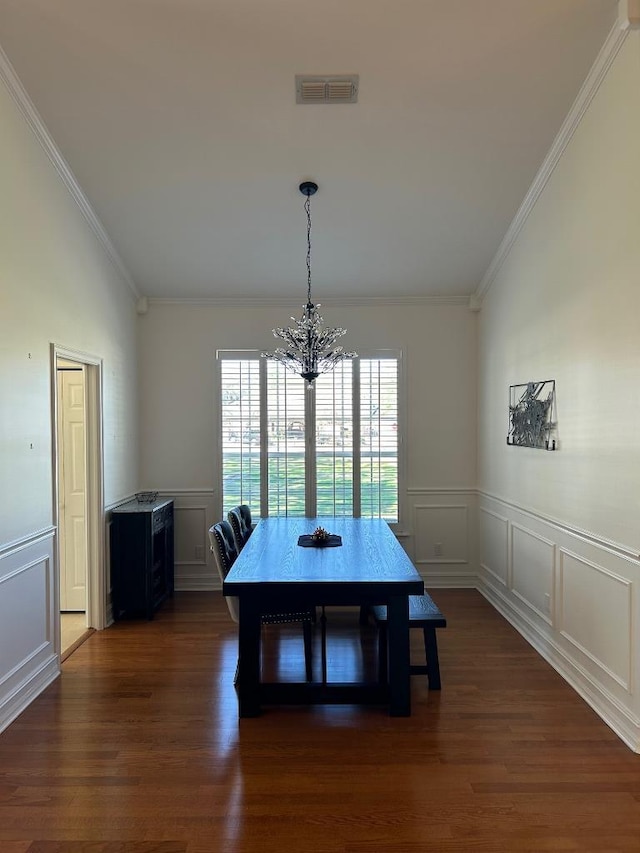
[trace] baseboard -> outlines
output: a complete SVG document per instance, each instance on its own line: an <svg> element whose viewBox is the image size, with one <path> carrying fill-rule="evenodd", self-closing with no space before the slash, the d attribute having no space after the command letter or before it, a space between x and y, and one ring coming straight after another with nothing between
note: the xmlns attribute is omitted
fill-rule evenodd
<svg viewBox="0 0 640 853"><path fill-rule="evenodd" d="M0 732L5 730L28 706L31 702L51 684L60 675L60 668L57 656L51 656L47 661L10 695L0 704Z"/></svg>
<svg viewBox="0 0 640 853"><path fill-rule="evenodd" d="M581 697L631 750L640 754L640 721L619 705L617 701L570 658L548 637L544 636L535 626L516 609L511 601L502 595L494 588L479 581L477 589L489 602Z"/></svg>

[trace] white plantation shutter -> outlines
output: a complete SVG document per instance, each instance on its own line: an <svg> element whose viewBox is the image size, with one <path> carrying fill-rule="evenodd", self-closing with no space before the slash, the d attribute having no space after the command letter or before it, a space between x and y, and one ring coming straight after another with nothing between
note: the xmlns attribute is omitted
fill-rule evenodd
<svg viewBox="0 0 640 853"><path fill-rule="evenodd" d="M279 362L267 361L267 411L268 433L267 445L268 461L268 515L294 515L303 516L305 512L305 385L301 378L283 367Z"/></svg>
<svg viewBox="0 0 640 853"><path fill-rule="evenodd" d="M360 360L360 426L361 514L365 516L380 517L396 521L398 516L398 363L396 358L364 359Z"/></svg>
<svg viewBox="0 0 640 853"><path fill-rule="evenodd" d="M315 382L315 415L316 511L317 516L353 516L353 365L350 361L341 363L330 373L321 375Z"/></svg>
<svg viewBox="0 0 640 853"><path fill-rule="evenodd" d="M398 411L399 361L397 353L356 358L339 364L332 372L319 376L310 392L301 378L276 362L259 358L258 353L240 357L226 352L218 353L220 368L221 454L223 512L240 503L248 503L255 517L269 515L368 516L385 518L390 522L398 521L399 465Z"/></svg>
<svg viewBox="0 0 640 853"><path fill-rule="evenodd" d="M253 514L259 515L261 486L260 459L260 446L261 442L260 427L261 402L260 397L260 362L258 358L230 359L220 360L222 429L221 434L223 470L222 487L222 500L224 515L233 506L244 503L249 505Z"/></svg>

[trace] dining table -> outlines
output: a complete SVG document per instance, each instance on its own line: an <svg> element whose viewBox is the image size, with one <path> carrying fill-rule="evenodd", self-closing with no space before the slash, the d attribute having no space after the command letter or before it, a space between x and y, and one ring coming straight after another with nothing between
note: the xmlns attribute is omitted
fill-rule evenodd
<svg viewBox="0 0 640 853"><path fill-rule="evenodd" d="M264 705L311 704L387 704L390 716L410 716L411 710L408 596L423 594L425 584L387 522L379 518L327 517L267 517L259 521L223 582L223 595L237 597L239 604L238 667L236 684L240 717L258 717ZM263 681L261 677L261 615L270 613L336 605L357 605L362 610L380 604L386 605L388 622L387 641L388 678L353 682L327 682ZM319 527L334 535L332 542L318 542L316 547L303 547L299 542L300 537L308 537Z"/></svg>

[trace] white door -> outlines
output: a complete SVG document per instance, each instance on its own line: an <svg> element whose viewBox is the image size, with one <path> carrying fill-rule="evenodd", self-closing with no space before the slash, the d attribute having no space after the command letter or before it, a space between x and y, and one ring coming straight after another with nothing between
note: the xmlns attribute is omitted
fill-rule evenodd
<svg viewBox="0 0 640 853"><path fill-rule="evenodd" d="M85 390L85 374L83 366L77 365L72 368L66 367L57 369L58 392L59 480L59 500L58 529L60 540L60 610L65 611L86 611L87 541Z"/></svg>

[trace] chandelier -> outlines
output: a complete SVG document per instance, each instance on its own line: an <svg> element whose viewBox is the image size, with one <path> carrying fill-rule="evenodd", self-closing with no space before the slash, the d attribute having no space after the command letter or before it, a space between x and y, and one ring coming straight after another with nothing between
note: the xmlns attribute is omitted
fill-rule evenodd
<svg viewBox="0 0 640 853"><path fill-rule="evenodd" d="M306 198L304 205L307 217L307 301L300 319L290 318L296 324L291 327L273 329L273 335L284 342L285 346L276 348L274 352L263 352L262 356L279 362L292 371L300 374L310 388L313 382L320 374L330 371L341 361L357 356L356 352L345 352L342 346L335 346L335 342L347 332L344 328L322 328L323 319L317 311L321 304L314 305L311 296L311 225L310 198L317 192L318 184L308 181L300 184L299 189Z"/></svg>

